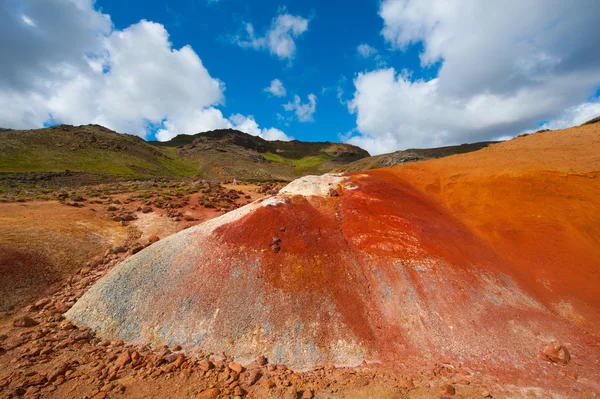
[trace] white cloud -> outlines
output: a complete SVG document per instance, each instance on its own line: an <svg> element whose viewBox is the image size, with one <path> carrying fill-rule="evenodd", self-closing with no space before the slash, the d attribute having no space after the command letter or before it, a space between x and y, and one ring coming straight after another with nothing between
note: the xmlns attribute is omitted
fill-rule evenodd
<svg viewBox="0 0 600 399"><path fill-rule="evenodd" d="M282 83L279 79L275 79L271 81L270 86L264 89L264 91L269 93L277 97L284 97L286 94L286 90Z"/></svg>
<svg viewBox="0 0 600 399"><path fill-rule="evenodd" d="M199 110L191 114L179 117L171 121L165 121L164 128L157 131L157 139L161 141L167 141L179 134L195 134L201 132L219 129L234 129L269 140L277 140L288 141L293 139L280 130L275 128L260 128L255 119L251 116L246 116L239 114L234 114L228 119L223 116L220 110L210 107L205 109Z"/></svg>
<svg viewBox="0 0 600 399"><path fill-rule="evenodd" d="M556 119L565 109L585 103L600 85L600 57L595 40L600 34L600 26L596 22L600 16L600 9L593 0L584 0L574 3L556 0L506 1L500 9L491 3L469 0L418 2L402 0L383 0L379 12L384 22L383 37L400 52L421 41L424 49L419 58L423 67L440 66L436 77L428 81L414 79L411 72L385 68L356 75L354 99L349 102L349 110L357 115L357 133L348 141L364 147L372 153L389 152L401 148L434 146L484 140L518 133L536 126L540 121Z"/></svg>
<svg viewBox="0 0 600 399"><path fill-rule="evenodd" d="M361 57L365 58L369 58L376 55L378 52L376 49L368 44L360 44L357 48L357 52Z"/></svg>
<svg viewBox="0 0 600 399"><path fill-rule="evenodd" d="M600 98L595 99L595 100L574 106L569 108L557 118L543 124L539 129L550 129L554 130L567 128L573 126L578 126L590 120L600 116Z"/></svg>
<svg viewBox="0 0 600 399"><path fill-rule="evenodd" d="M234 42L241 47L252 48L258 50L266 49L272 54L283 60L291 60L295 57L296 49L295 39L308 30L309 19L285 13L277 16L272 22L270 27L267 31L264 36L256 36L253 25L249 23L245 25L245 31L247 38L243 39L239 37L234 37Z"/></svg>
<svg viewBox="0 0 600 399"><path fill-rule="evenodd" d="M194 133L233 125L215 107L224 101L224 84L211 76L198 56L189 45L175 50L169 41L169 35L163 25L143 20L123 30L114 30L108 16L94 9L92 0L65 0L51 1L23 0L16 9L8 2L0 2L0 44L4 50L0 55L0 126L14 128L36 128L51 120L57 123L79 124L96 123L120 132L133 133L145 138L148 124L163 125L158 138L171 137L179 133ZM22 15L27 15L35 24L23 24Z"/></svg>
<svg viewBox="0 0 600 399"><path fill-rule="evenodd" d="M305 122L314 121L313 115L316 110L316 96L312 93L308 95L309 103L301 103L301 98L297 95L294 96L294 103L289 102L283 106L286 111L294 111L297 117L300 122Z"/></svg>

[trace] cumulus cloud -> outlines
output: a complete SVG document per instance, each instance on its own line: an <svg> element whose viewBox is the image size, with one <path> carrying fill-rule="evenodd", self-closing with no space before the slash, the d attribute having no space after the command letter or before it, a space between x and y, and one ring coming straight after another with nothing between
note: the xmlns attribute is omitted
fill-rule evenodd
<svg viewBox="0 0 600 399"><path fill-rule="evenodd" d="M197 132L231 125L215 107L224 101L224 84L211 76L198 56L190 46L174 49L169 40L169 35L163 25L143 20L123 30L114 30L109 16L94 9L92 0L26 0L19 2L0 2L0 44L4 50L0 56L0 126L15 128L40 128L47 122L75 124L98 123L117 131L132 133L145 138L148 125L164 126L158 138L185 132Z"/></svg>
<svg viewBox="0 0 600 399"><path fill-rule="evenodd" d="M378 51L373 47L368 44L360 44L357 48L357 52L361 57L365 58L369 58L374 56L377 55Z"/></svg>
<svg viewBox="0 0 600 399"><path fill-rule="evenodd" d="M583 0L575 4L562 1L531 0L526 2L514 0L506 1L500 10L492 3L470 0L418 2L405 0L383 0L379 13L384 22L383 36L394 49L402 52L412 45L423 43L423 52L419 55L422 67L439 67L437 76L430 80L413 79L414 72L384 68L358 74L354 81L355 89L354 98L348 104L349 110L357 115L357 133L348 140L352 143L360 145L375 154L403 148L443 145L490 139L501 136L515 134L536 126L540 121L557 119L566 108L579 106L583 109L595 109L586 102L600 85L600 53L595 49L600 27L595 21L600 17L600 10L593 0Z"/></svg>
<svg viewBox="0 0 600 399"><path fill-rule="evenodd" d="M554 119L543 124L539 129L550 129L554 130L567 128L573 126L577 126L597 117L600 116L600 99L595 99L595 100L574 106L569 108L563 113L555 119Z"/></svg>
<svg viewBox="0 0 600 399"><path fill-rule="evenodd" d="M295 39L308 30L308 26L309 20L300 16L296 16L286 13L277 16L272 22L270 27L266 32L264 36L257 36L254 29L253 25L248 22L245 26L245 38L235 37L234 42L241 47L248 48L252 48L256 50L261 50L265 49L280 59L290 61L295 57L296 49Z"/></svg>
<svg viewBox="0 0 600 399"><path fill-rule="evenodd" d="M316 96L312 93L308 95L308 103L302 103L300 97L297 95L294 96L294 102L289 102L283 106L286 111L294 111L299 122L310 122L314 121L313 115L316 111Z"/></svg>
<svg viewBox="0 0 600 399"><path fill-rule="evenodd" d="M268 140L277 140L288 141L294 139L277 128L260 128L253 116L246 116L239 114L235 114L226 119L221 111L213 107L209 107L187 115L183 115L173 120L164 121L164 128L158 130L156 135L158 140L163 141L169 140L179 134L194 134L205 131L209 131L219 129L235 129Z"/></svg>
<svg viewBox="0 0 600 399"><path fill-rule="evenodd" d="M264 91L269 93L274 96L279 97L284 97L286 94L286 90L282 83L279 79L275 79L271 81L270 86L264 89Z"/></svg>

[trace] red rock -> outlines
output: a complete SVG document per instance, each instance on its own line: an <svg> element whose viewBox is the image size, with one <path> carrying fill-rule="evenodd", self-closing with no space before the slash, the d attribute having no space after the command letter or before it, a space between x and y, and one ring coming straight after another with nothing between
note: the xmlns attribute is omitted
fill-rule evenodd
<svg viewBox="0 0 600 399"><path fill-rule="evenodd" d="M148 245L150 245L154 243L159 241L160 239L155 233L148 238Z"/></svg>
<svg viewBox="0 0 600 399"><path fill-rule="evenodd" d="M229 363L228 367L232 370L239 374L240 373L244 370L243 366L237 363L233 362Z"/></svg>
<svg viewBox="0 0 600 399"><path fill-rule="evenodd" d="M13 320L13 326L18 327L32 327L38 325L39 323L31 318L27 316L20 316L22 317L18 317Z"/></svg>
<svg viewBox="0 0 600 399"><path fill-rule="evenodd" d="M248 380L247 381L249 385L250 386L254 385L262 376L262 374L260 370L259 370L254 369L249 372Z"/></svg>
<svg viewBox="0 0 600 399"><path fill-rule="evenodd" d="M275 383L270 379L266 379L262 384L264 388L268 390L275 387Z"/></svg>
<svg viewBox="0 0 600 399"><path fill-rule="evenodd" d="M201 362L200 361L199 367L201 370L206 371L207 371L214 368L214 364L209 360L205 360Z"/></svg>
<svg viewBox="0 0 600 399"><path fill-rule="evenodd" d="M205 390L200 393L196 395L195 399L216 399L219 395L221 393L220 389L216 388L212 388Z"/></svg>
<svg viewBox="0 0 600 399"><path fill-rule="evenodd" d="M336 197L340 196L339 195L338 191L336 189L332 188L330 188L329 191L329 196Z"/></svg>
<svg viewBox="0 0 600 399"><path fill-rule="evenodd" d="M173 365L177 368L181 367L181 366L185 361L186 359L184 355L182 354L180 354L173 363Z"/></svg>
<svg viewBox="0 0 600 399"><path fill-rule="evenodd" d="M26 387L34 386L39 385L46 383L47 379L47 377L43 375L37 374L36 375L29 377L24 381L23 386Z"/></svg>
<svg viewBox="0 0 600 399"><path fill-rule="evenodd" d="M133 351L131 355L131 358L133 362L136 362L142 358L142 357L137 351Z"/></svg>
<svg viewBox="0 0 600 399"><path fill-rule="evenodd" d="M165 356L164 357L164 361L168 363L172 363L176 361L180 355L179 354L171 353Z"/></svg>
<svg viewBox="0 0 600 399"><path fill-rule="evenodd" d="M105 399L107 398L107 394L104 392L100 392L96 394L91 398L94 399Z"/></svg>
<svg viewBox="0 0 600 399"><path fill-rule="evenodd" d="M40 355L44 356L45 355L49 354L53 352L53 349L51 347L47 347L45 348L40 351Z"/></svg>
<svg viewBox="0 0 600 399"><path fill-rule="evenodd" d="M122 340L113 340L112 342L111 340L111 345L116 347L124 345L124 341Z"/></svg>
<svg viewBox="0 0 600 399"><path fill-rule="evenodd" d="M303 399L312 399L313 397L313 392L309 389L305 389L301 397Z"/></svg>
<svg viewBox="0 0 600 399"><path fill-rule="evenodd" d="M101 346L102 346L106 347L111 345L111 341L109 340L103 340L98 344Z"/></svg>
<svg viewBox="0 0 600 399"><path fill-rule="evenodd" d="M456 392L454 387L450 384L447 384L441 387L441 393L445 395L449 395L451 396L455 394Z"/></svg>
<svg viewBox="0 0 600 399"><path fill-rule="evenodd" d="M558 342L555 341L548 344L540 354L538 357L543 360L546 360L558 364L567 365L570 360L570 354L568 350L565 346Z"/></svg>
<svg viewBox="0 0 600 399"><path fill-rule="evenodd" d="M264 356L262 355L257 358L257 364L261 366L263 366L267 364L268 363L268 359Z"/></svg>
<svg viewBox="0 0 600 399"><path fill-rule="evenodd" d="M132 361L129 351L125 351L120 355L119 356L115 362L114 365L118 367L123 367L128 364Z"/></svg>
<svg viewBox="0 0 600 399"><path fill-rule="evenodd" d="M60 302L55 305L53 312L55 313L59 313L61 314L66 312L69 310L69 306L68 306L64 303Z"/></svg>
<svg viewBox="0 0 600 399"><path fill-rule="evenodd" d="M64 363L61 363L55 367L48 373L47 377L48 381L52 382L53 381L57 379L57 377L64 375L69 368L68 364Z"/></svg>

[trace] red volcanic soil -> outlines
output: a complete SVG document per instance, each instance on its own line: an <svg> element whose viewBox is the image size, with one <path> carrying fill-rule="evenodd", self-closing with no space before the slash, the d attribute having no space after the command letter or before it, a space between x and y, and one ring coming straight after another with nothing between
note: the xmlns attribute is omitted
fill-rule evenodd
<svg viewBox="0 0 600 399"><path fill-rule="evenodd" d="M220 239L234 246L243 243L243 249L236 256L258 251L267 285L287 293L311 292L332 302L345 323L371 354L365 357L388 362L402 362L409 358L426 360L443 359L506 376L504 383L529 384L548 370L536 354L549 342L558 340L569 345L577 360L571 368L590 379L597 389L600 385L600 228L600 126L592 125L560 131L542 132L495 145L470 154L350 175L356 190L338 186L339 197L323 198L292 196L285 205L265 207L216 230ZM317 319L322 327L315 338L317 346L331 343L326 317L319 318L320 300L305 300L301 309L301 320ZM265 250L268 244L276 242L278 250ZM544 384L553 385L551 376Z"/></svg>

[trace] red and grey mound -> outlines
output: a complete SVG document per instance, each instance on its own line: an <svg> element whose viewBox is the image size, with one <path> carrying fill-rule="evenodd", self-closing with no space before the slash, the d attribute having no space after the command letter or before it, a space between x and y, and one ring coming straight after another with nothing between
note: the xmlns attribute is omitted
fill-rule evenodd
<svg viewBox="0 0 600 399"><path fill-rule="evenodd" d="M561 342L582 365L600 357L597 333L600 329L598 290L589 291L599 283L598 264L600 257L598 227L598 176L548 176L547 164L539 173L544 175L543 187L551 203L525 206L526 212L503 205L508 199L526 201L537 181L529 175L532 168L513 160L515 169L505 188L511 195L493 197L473 188L491 183L499 171L468 173L474 166L456 167L452 179L441 178L430 170L418 179L413 172L422 166L376 170L353 176L326 175L299 179L274 196L239 209L158 242L120 264L80 299L66 315L75 322L89 326L103 336L142 343L178 344L188 350L228 354L245 363L260 355L298 369L324 363L355 364L362 361L409 362L449 361L500 369L529 370L543 362L538 354L551 342ZM476 199L498 207L497 218L481 211L488 208L468 209L444 197L450 188L465 191L464 205ZM580 207L579 220L566 220L569 198L554 199L565 188L587 206ZM563 271L536 262L540 255L564 264ZM503 153L502 144L485 150L493 162L495 153ZM546 245L556 239L564 239L561 247ZM531 231L521 222L534 219ZM435 190L425 180L434 175ZM482 223L472 219L481 212ZM471 154L447 159L467 159Z"/></svg>

